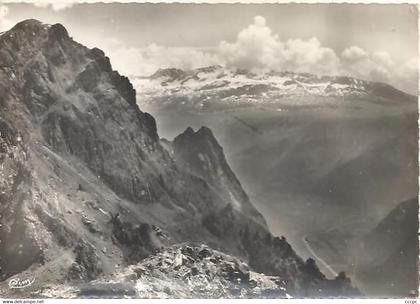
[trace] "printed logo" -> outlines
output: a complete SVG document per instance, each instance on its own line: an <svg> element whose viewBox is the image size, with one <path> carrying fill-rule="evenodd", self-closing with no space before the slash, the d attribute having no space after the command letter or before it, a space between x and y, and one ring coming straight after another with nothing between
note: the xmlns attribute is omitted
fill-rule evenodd
<svg viewBox="0 0 420 304"><path fill-rule="evenodd" d="M26 279L22 280L19 278L13 278L15 279L11 279L8 284L11 289L18 289L27 287L31 285L32 285L35 280L35 278Z"/></svg>

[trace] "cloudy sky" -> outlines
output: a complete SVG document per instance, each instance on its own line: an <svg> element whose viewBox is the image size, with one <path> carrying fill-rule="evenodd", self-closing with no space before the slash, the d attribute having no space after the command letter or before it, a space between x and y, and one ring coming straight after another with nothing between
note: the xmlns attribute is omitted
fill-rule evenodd
<svg viewBox="0 0 420 304"><path fill-rule="evenodd" d="M364 79L387 82L407 92L417 93L417 11L410 5L354 5L336 4L332 5L276 4L117 4L61 4L49 5L44 1L39 1L34 4L3 3L0 7L0 31L5 31L22 19L35 18L47 23L61 23L65 25L74 39L90 47L96 46L104 50L111 59L114 68L129 76L150 75L159 68L172 67L188 69L217 64L254 70L283 70L314 73L324 75L349 75Z"/></svg>

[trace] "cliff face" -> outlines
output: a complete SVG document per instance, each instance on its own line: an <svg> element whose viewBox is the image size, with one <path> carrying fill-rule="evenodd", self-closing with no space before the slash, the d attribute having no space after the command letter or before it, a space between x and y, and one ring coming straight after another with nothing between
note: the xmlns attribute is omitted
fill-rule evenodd
<svg viewBox="0 0 420 304"><path fill-rule="evenodd" d="M62 25L46 26L35 20L29 20L20 23L0 37L0 163L1 167L0 194L0 253L1 281L13 277L37 277L28 292L39 290L51 283L70 281L88 281L115 273L117 268L135 263L155 254L169 245L185 241L207 244L247 261L254 270L283 277L291 294L299 295L340 295L346 292L356 293L345 280L328 281L310 261L305 263L296 255L285 239L274 238L267 229L263 218L253 206L225 159L223 152L209 129L204 128L196 133L189 129L175 140L172 155L159 139L153 117L137 108L134 90L128 79L113 71L108 58L98 49L88 49L73 40Z"/></svg>

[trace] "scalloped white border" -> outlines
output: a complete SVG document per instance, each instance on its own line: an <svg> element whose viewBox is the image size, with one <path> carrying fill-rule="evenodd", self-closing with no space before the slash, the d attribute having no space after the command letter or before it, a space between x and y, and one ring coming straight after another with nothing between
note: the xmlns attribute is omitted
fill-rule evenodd
<svg viewBox="0 0 420 304"><path fill-rule="evenodd" d="M345 1L337 0L295 0L291 1L285 0L212 0L205 1L199 0L121 0L117 1L113 0L104 0L100 1L92 0L44 0L43 3L60 3L64 4L69 3L145 3L152 3L156 4L160 3L185 4L258 4L328 4L359 4L363 5L374 4L413 4L417 8L418 14L418 72L420 72L420 0L376 0L372 1L364 0L349 0ZM298 303L303 303L307 304L312 303L326 304L331 303L335 304L340 303L374 303L378 304L393 303L398 303L411 304L418 303L418 299L322 299L311 299L296 299L291 302ZM161 300L155 299L153 303L173 303L177 302L182 303L208 303L212 302L216 303L228 303L228 300L197 300L192 299L190 300L181 299L177 300ZM245 303L249 304L257 302L271 303L275 304L284 303L290 303L291 300L257 300L236 300L235 303ZM92 303L92 300L53 300L42 300L42 303L61 303L65 301L69 303ZM35 3L40 1L32 0L0 0L0 4L25 3ZM118 299L119 302L146 303L150 303L150 300L134 300L134 301ZM102 299L98 301L93 300L93 302L102 303L115 303L116 300L108 300ZM418 100L418 109L419 115L418 126L420 126L420 93ZM420 92L420 75L418 75L418 87ZM419 243L419 262L420 260L420 241ZM419 148L420 146L420 131L419 133ZM420 164L420 153L418 153L419 162ZM418 179L420 189L420 175ZM420 221L420 208L419 210L419 223ZM419 226L419 238L420 236L420 224ZM9 303L21 303L12 301ZM420 200L420 190L419 192L419 202ZM419 295L420 293L420 283L419 285ZM37 303L35 299L33 303Z"/></svg>
<svg viewBox="0 0 420 304"><path fill-rule="evenodd" d="M70 3L146 3L170 3L174 4L179 3L186 4L190 3L197 4L331 4L335 3L342 4L409 4L420 5L420 0L376 0L372 1L366 0L349 0L345 1L337 0L295 0L291 1L287 0L210 0L206 1L198 0L117 0L119 1L111 0L104 0L100 1L94 0L44 0L40 1L34 0L0 0L0 3L6 4L17 3L57 3L63 4Z"/></svg>

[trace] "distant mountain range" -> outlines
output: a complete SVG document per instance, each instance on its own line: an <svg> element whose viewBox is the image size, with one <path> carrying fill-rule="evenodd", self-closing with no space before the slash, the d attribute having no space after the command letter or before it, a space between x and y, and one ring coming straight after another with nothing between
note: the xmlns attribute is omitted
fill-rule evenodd
<svg viewBox="0 0 420 304"><path fill-rule="evenodd" d="M285 72L266 72L256 73L246 70L225 68L221 66L211 66L193 70L185 71L173 68L167 69L161 69L149 77L142 77L134 78L135 86L141 88L142 102L149 102L164 103L169 106L178 103L199 110L213 110L223 108L229 108L241 106L260 105L275 107L279 106L278 110L282 110L281 106L316 106L323 102L327 102L334 98L335 103L344 103L349 100L368 98L378 103L409 102L414 103L415 97L400 91L387 84L371 82L348 77L317 76L312 74ZM325 98L320 100L319 96Z"/></svg>

